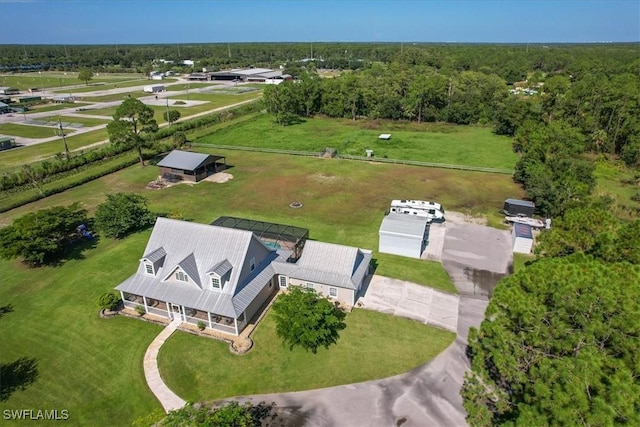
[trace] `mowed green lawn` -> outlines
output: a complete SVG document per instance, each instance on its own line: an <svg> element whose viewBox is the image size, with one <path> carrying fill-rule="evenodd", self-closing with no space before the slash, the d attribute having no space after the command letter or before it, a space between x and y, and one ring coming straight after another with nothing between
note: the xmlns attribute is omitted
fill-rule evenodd
<svg viewBox="0 0 640 427"><path fill-rule="evenodd" d="M96 249L86 251L83 259L71 260L59 267L28 268L15 261L0 261L2 284L0 288L0 307L11 306L12 310L0 319L0 363L10 363L21 357L36 358L39 375L35 383L23 391L17 391L1 405L2 409L21 409L28 408L69 410L69 425L130 425L133 420L159 408L159 404L146 386L143 370L143 356L149 344L161 330L160 326L125 318L99 319L96 299L133 272L138 258L148 238L148 232L130 238L124 242L102 241Z"/></svg>
<svg viewBox="0 0 640 427"><path fill-rule="evenodd" d="M27 90L34 87L41 89L58 89L61 87L75 85L84 85L85 83L77 78L78 72L70 72L66 74L52 72L54 73L45 72L41 73L36 72L29 73L6 75L0 75L1 86L16 87L23 91ZM122 74L113 75L107 74L100 74L93 77L90 83L109 82L117 83L141 78L140 74L134 74L130 75Z"/></svg>
<svg viewBox="0 0 640 427"><path fill-rule="evenodd" d="M187 333L175 333L161 348L159 356L159 366L162 377L170 388L184 399L191 401L202 401L242 395L298 391L359 382L396 375L410 370L435 357L453 341L455 334L407 319L361 309L354 309L346 318L347 328L341 331L338 343L328 349L320 348L316 354L297 348L290 351L276 335L274 317L269 313L258 327L253 337L254 347L249 353L240 357L231 354L226 343L201 338Z"/></svg>
<svg viewBox="0 0 640 427"><path fill-rule="evenodd" d="M19 167L23 164L31 163L49 157L56 155L58 153L64 153L64 146L62 138L58 140L50 141L34 145L4 151L0 151L0 170L6 170ZM74 136L70 136L66 138L67 144L70 150L74 150L95 143L108 139L108 135L106 129L98 130L79 134Z"/></svg>
<svg viewBox="0 0 640 427"><path fill-rule="evenodd" d="M425 124L341 120L320 118L307 119L302 123L289 126L281 126L275 123L273 115L263 115L261 118L219 131L194 141L200 143L259 147L292 150L313 151L318 152L327 147L338 149L339 153L353 155L366 156L366 149L374 150L374 157L387 157L391 159L411 160L460 165L513 169L518 158L511 148L510 138L496 135L487 127L424 123ZM377 137L383 133L392 133L392 138L387 141L381 140Z"/></svg>
<svg viewBox="0 0 640 427"><path fill-rule="evenodd" d="M61 103L59 104L47 104L36 106L30 107L30 110L26 112L27 115L35 113L39 113L43 112L54 111L69 108L78 108L78 104L70 103Z"/></svg>
<svg viewBox="0 0 640 427"><path fill-rule="evenodd" d="M13 136L29 138L36 138L36 139L52 137L56 136L58 129L55 127L48 127L32 125L25 125L10 123L0 124L0 134L4 134ZM73 133L75 129L65 129L66 135Z"/></svg>

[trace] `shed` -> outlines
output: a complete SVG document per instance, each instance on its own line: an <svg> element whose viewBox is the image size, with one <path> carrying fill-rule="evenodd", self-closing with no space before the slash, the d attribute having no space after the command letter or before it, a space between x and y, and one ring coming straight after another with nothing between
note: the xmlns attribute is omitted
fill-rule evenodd
<svg viewBox="0 0 640 427"><path fill-rule="evenodd" d="M174 150L161 160L158 164L160 168L160 175L166 178L195 182L197 182L216 172L226 169L226 157L209 155L200 153L189 152L178 150Z"/></svg>
<svg viewBox="0 0 640 427"><path fill-rule="evenodd" d="M514 199L507 199L504 204L503 211L505 214L514 216L517 215L522 215L530 217L534 214L535 209L535 205L533 202L529 201Z"/></svg>
<svg viewBox="0 0 640 427"><path fill-rule="evenodd" d="M428 227L429 220L424 217L416 217L402 214L390 213L383 220L379 230L379 252L384 253L397 255L419 259L427 245Z"/></svg>
<svg viewBox="0 0 640 427"><path fill-rule="evenodd" d="M512 230L513 250L514 253L530 254L533 246L533 236L532 227L526 224L515 223Z"/></svg>
<svg viewBox="0 0 640 427"><path fill-rule="evenodd" d="M391 138L391 134L380 134L379 137L379 139L384 140L390 140Z"/></svg>

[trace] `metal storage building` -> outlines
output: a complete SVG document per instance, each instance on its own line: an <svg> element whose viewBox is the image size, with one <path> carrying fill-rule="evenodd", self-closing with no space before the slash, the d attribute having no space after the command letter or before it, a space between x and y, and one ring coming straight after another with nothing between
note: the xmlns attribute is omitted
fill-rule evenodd
<svg viewBox="0 0 640 427"><path fill-rule="evenodd" d="M513 227L512 233L513 247L513 252L516 253L530 254L533 246L533 236L532 227L527 224L515 223Z"/></svg>
<svg viewBox="0 0 640 427"><path fill-rule="evenodd" d="M505 214L512 215L524 215L530 218L534 213L535 209L535 205L533 202L529 201L514 199L507 199L504 204L503 211Z"/></svg>
<svg viewBox="0 0 640 427"><path fill-rule="evenodd" d="M397 255L419 259L427 245L428 227L429 219L422 217L416 217L403 214L390 213L383 220L379 230L379 252L384 253Z"/></svg>
<svg viewBox="0 0 640 427"><path fill-rule="evenodd" d="M222 156L216 156L199 153L173 150L156 165L160 168L160 175L169 179L197 182L212 174L226 169L226 159Z"/></svg>

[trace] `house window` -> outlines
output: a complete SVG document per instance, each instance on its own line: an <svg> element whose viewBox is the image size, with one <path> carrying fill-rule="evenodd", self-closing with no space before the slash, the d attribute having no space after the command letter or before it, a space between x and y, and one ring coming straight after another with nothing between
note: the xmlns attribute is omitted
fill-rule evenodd
<svg viewBox="0 0 640 427"><path fill-rule="evenodd" d="M329 293L330 297L334 298L337 297L337 288L331 287L329 287Z"/></svg>
<svg viewBox="0 0 640 427"><path fill-rule="evenodd" d="M306 283L306 288L312 289L314 288L314 284L310 283Z"/></svg>
<svg viewBox="0 0 640 427"><path fill-rule="evenodd" d="M217 289L221 289L221 285L220 280L218 277L211 277L211 284L213 288Z"/></svg>
<svg viewBox="0 0 640 427"><path fill-rule="evenodd" d="M287 286L287 278L288 277L280 275L282 276L279 276L279 284L281 288L286 288Z"/></svg>
<svg viewBox="0 0 640 427"><path fill-rule="evenodd" d="M145 263L145 269L147 274L151 275L155 274L154 273L153 265L149 263Z"/></svg>
<svg viewBox="0 0 640 427"><path fill-rule="evenodd" d="M255 257L253 257L250 261L250 271L253 271L255 268Z"/></svg>
<svg viewBox="0 0 640 427"><path fill-rule="evenodd" d="M177 280L181 281L188 282L188 277L185 273L181 271L177 271L175 276Z"/></svg>

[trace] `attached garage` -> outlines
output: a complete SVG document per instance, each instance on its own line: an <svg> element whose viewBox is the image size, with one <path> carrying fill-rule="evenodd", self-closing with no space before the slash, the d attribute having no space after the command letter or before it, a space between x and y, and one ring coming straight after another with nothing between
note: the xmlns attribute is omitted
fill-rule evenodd
<svg viewBox="0 0 640 427"><path fill-rule="evenodd" d="M403 214L390 213L383 220L379 230L379 252L419 259L427 245L428 227L428 219L423 217L416 217Z"/></svg>
<svg viewBox="0 0 640 427"><path fill-rule="evenodd" d="M513 250L514 253L530 254L533 246L533 236L532 227L526 224L515 223L512 230Z"/></svg>
<svg viewBox="0 0 640 427"><path fill-rule="evenodd" d="M225 157L209 155L200 153L189 152L178 150L174 150L159 162L160 174L165 179L179 180L197 182L216 172L226 169L226 162Z"/></svg>

